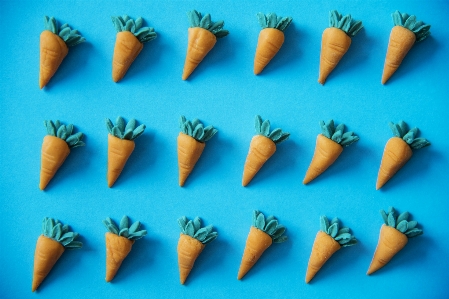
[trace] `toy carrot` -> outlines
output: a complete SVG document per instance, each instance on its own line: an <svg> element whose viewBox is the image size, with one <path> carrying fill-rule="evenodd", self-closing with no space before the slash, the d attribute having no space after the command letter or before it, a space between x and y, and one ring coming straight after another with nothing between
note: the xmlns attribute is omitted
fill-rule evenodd
<svg viewBox="0 0 449 299"><path fill-rule="evenodd" d="M178 219L178 221L181 231L177 249L178 255L178 263L180 275L180 283L184 284L197 258L207 244L216 239L218 235L217 232L213 232L213 226L209 225L205 227L201 227L201 221L199 217L194 218L194 220L189 220L184 216Z"/></svg>
<svg viewBox="0 0 449 299"><path fill-rule="evenodd" d="M419 224L415 221L408 221L409 213L406 211L396 217L394 208L390 207L387 215L383 209L380 212L385 223L381 228L377 247L374 254L373 258L367 273L369 275L383 267L407 244L409 239L423 234L422 230L415 227Z"/></svg>
<svg viewBox="0 0 449 299"><path fill-rule="evenodd" d="M280 49L284 41L284 32L289 25L292 21L292 17L279 17L274 13L270 13L266 15L260 12L257 15L260 24L262 28L259 35L254 62L254 74L256 75L262 72L264 68L271 60L277 53Z"/></svg>
<svg viewBox="0 0 449 299"><path fill-rule="evenodd" d="M58 220L46 217L43 219L42 230L42 234L38 239L36 246L34 258L34 264L32 286L32 293L36 290L51 270L54 265L66 249L77 249L82 247L82 243L78 241L75 241L79 234L75 232L69 232L69 225L63 225Z"/></svg>
<svg viewBox="0 0 449 299"><path fill-rule="evenodd" d="M114 278L122 263L131 250L135 241L143 237L147 234L147 230L140 230L141 225L139 221L134 222L130 227L129 224L129 220L126 215L121 218L120 226L117 226L111 218L107 217L103 222L109 232L105 233L106 243L106 282L110 282Z"/></svg>
<svg viewBox="0 0 449 299"><path fill-rule="evenodd" d="M44 126L46 127L48 135L45 136L43 141L41 153L41 164L39 188L43 190L54 176L69 154L71 148L85 145L86 144L82 141L83 133L80 132L73 134L73 124L66 125L62 125L58 119L54 123L50 120L48 121L44 121Z"/></svg>
<svg viewBox="0 0 449 299"><path fill-rule="evenodd" d="M350 232L349 227L340 227L338 218L334 218L330 223L326 216L320 216L320 230L317 234L313 246L308 265L305 281L309 283L311 280L331 256L342 247L346 247L354 245L358 242Z"/></svg>
<svg viewBox="0 0 449 299"><path fill-rule="evenodd" d="M110 119L106 119L106 125L109 132L108 137L108 161L107 178L108 186L112 187L115 182L118 178L126 163L129 157L135 148L135 144L134 140L144 132L146 127L143 123L136 128L136 119L131 119L125 127L125 120L119 116L116 121L116 125L114 126Z"/></svg>
<svg viewBox="0 0 449 299"><path fill-rule="evenodd" d="M266 120L262 122L262 119L258 114L255 119L255 125L256 135L252 139L250 145L248 154L245 162L242 183L243 187L247 185L270 157L275 153L277 144L288 139L290 135L290 133L283 132L280 128L274 129L270 134L270 121Z"/></svg>
<svg viewBox="0 0 449 299"><path fill-rule="evenodd" d="M208 53L214 46L218 38L222 38L229 34L229 31L223 29L224 21L212 22L210 14L203 15L195 10L187 12L190 23L190 27L188 30L188 41L187 52L182 76L182 80L186 80Z"/></svg>
<svg viewBox="0 0 449 299"><path fill-rule="evenodd" d="M385 147L378 175L376 186L376 190L380 189L387 181L393 177L398 170L402 168L412 155L412 149L419 149L430 145L430 142L423 138L415 138L418 133L418 128L408 129L407 124L403 121L401 121L397 124L390 122L389 125L395 137L389 139Z"/></svg>
<svg viewBox="0 0 449 299"><path fill-rule="evenodd" d="M392 15L394 26L391 31L382 77L381 83L384 85L398 68L407 54L414 44L416 42L420 42L430 35L430 25L426 25L421 21L417 21L415 15L409 15L405 13L401 14L399 11L395 11Z"/></svg>
<svg viewBox="0 0 449 299"><path fill-rule="evenodd" d="M326 125L324 121L320 121L320 125L323 133L317 136L316 146L313 158L304 178L303 184L307 184L321 174L331 165L332 165L342 152L344 147L348 146L359 140L359 137L350 132L343 133L346 126L342 123L335 128L333 120L329 120Z"/></svg>
<svg viewBox="0 0 449 299"><path fill-rule="evenodd" d="M40 62L39 85L41 90L49 81L55 73L63 60L68 53L68 47L73 47L85 41L85 38L78 34L78 30L73 30L66 24L58 27L56 19L53 17L44 16L44 30L40 36Z"/></svg>
<svg viewBox="0 0 449 299"><path fill-rule="evenodd" d="M126 15L122 16L112 16L112 21L117 31L112 64L112 78L114 82L120 81L125 75L130 66L143 48L143 43L149 42L157 37L157 35L153 28L149 27L142 27L143 23L143 19L139 17L135 20Z"/></svg>
<svg viewBox="0 0 449 299"><path fill-rule="evenodd" d="M281 226L273 215L265 218L264 214L256 210L253 213L253 223L250 229L249 235L248 235L244 251L237 278L239 280L243 278L246 274L255 264L262 255L264 251L273 243L282 243L286 241L287 237L283 235L286 229L282 224Z"/></svg>
<svg viewBox="0 0 449 299"><path fill-rule="evenodd" d="M353 38L363 27L362 22L353 20L350 14L343 16L335 10L331 10L329 14L329 28L325 29L322 36L322 42L320 58L320 69L318 83L324 84L328 76L337 65L341 59L348 50L351 44Z"/></svg>
<svg viewBox="0 0 449 299"><path fill-rule="evenodd" d="M195 119L191 122L187 120L184 116L180 116L180 125L181 131L178 136L177 141L178 160L179 176L179 184L181 187L184 185L185 181L193 169L196 163L200 157L205 147L207 141L208 141L219 131L210 125L206 127L197 119Z"/></svg>

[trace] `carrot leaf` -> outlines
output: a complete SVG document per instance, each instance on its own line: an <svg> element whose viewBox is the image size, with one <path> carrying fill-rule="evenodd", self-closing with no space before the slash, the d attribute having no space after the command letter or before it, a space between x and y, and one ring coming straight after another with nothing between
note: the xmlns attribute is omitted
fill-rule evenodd
<svg viewBox="0 0 449 299"><path fill-rule="evenodd" d="M73 241L80 235L77 233L68 231L69 228L68 225L62 225L57 219L53 219L48 217L43 218L42 230L42 234L47 237L53 240L58 242L66 248L69 249L77 249L82 247L82 243L77 241Z"/></svg>
<svg viewBox="0 0 449 299"><path fill-rule="evenodd" d="M80 35L79 35L77 30L73 30L67 25L69 24L65 24L58 28L57 22L55 18L53 17L44 16L44 30L47 30L59 36L66 44L69 47L77 45L85 41L85 38Z"/></svg>
<svg viewBox="0 0 449 299"><path fill-rule="evenodd" d="M259 211L255 210L253 213L253 221L252 226L268 234L272 239L274 243L281 243L286 241L287 237L283 235L287 229L282 225L280 225L273 215L265 218L264 214Z"/></svg>
<svg viewBox="0 0 449 299"><path fill-rule="evenodd" d="M135 20L126 15L122 16L124 17L118 16L111 16L112 22L117 32L121 32L126 31L130 32L142 43L150 41L157 37L156 33L152 27L142 27L143 23L143 18L139 17Z"/></svg>
<svg viewBox="0 0 449 299"><path fill-rule="evenodd" d="M266 137L273 141L276 144L280 143L288 139L290 135L290 133L283 132L280 128L278 128L274 129L270 134L270 121L268 120L262 121L262 119L260 115L256 115L255 120L255 127L256 135L261 135Z"/></svg>
<svg viewBox="0 0 449 299"><path fill-rule="evenodd" d="M415 221L408 221L408 217L410 216L409 212L405 211L396 217L394 208L390 206L388 214L383 210L380 211L386 225L392 227L396 229L400 232L405 234L409 238L411 238L422 234L424 232L420 229L416 228L417 222Z"/></svg>
<svg viewBox="0 0 449 299"><path fill-rule="evenodd" d="M329 13L329 27L333 27L341 30L345 32L348 36L352 38L353 37L363 28L362 22L361 21L357 21L352 19L351 15L347 15L343 16L335 10L331 10Z"/></svg>
<svg viewBox="0 0 449 299"><path fill-rule="evenodd" d="M395 11L392 15L394 25L396 26L400 26L410 30L411 31L415 34L416 38L416 42L420 42L426 38L430 35L430 25L426 25L421 21L417 21L416 16L414 15L409 15L406 13L401 14L399 11Z"/></svg>
<svg viewBox="0 0 449 299"><path fill-rule="evenodd" d="M204 15L204 16L199 12L195 10L194 10L187 12L187 15L190 23L190 27L193 28L197 27L205 29L209 31L213 34L214 34L216 38L221 38L227 36L229 33L229 31L223 29L224 23L224 21L220 21L214 22L211 19L211 15L209 14Z"/></svg>
<svg viewBox="0 0 449 299"><path fill-rule="evenodd" d="M183 133L189 136L190 136L199 142L206 142L212 138L218 131L217 129L210 125L206 127L204 127L202 123L197 119L194 119L192 122L188 120L183 116L181 116L180 119L179 123L182 134Z"/></svg>
<svg viewBox="0 0 449 299"><path fill-rule="evenodd" d="M347 227L340 228L340 223L338 218L336 217L332 220L330 224L328 218L324 215L320 217L320 231L325 233L331 237L341 245L339 246L346 247L351 246L356 244L357 242L356 238L350 233L350 229Z"/></svg>
<svg viewBox="0 0 449 299"><path fill-rule="evenodd" d="M264 14L260 12L256 14L260 25L263 29L268 28L272 28L277 29L281 31L283 31L290 25L292 21L292 17L282 17L278 16L274 13L273 13Z"/></svg>
<svg viewBox="0 0 449 299"><path fill-rule="evenodd" d="M332 119L327 122L327 124L323 121L319 122L321 129L323 137L324 136L343 146L348 146L359 140L359 137L352 132L348 132L344 133L345 125L342 123L335 127L334 121Z"/></svg>
<svg viewBox="0 0 449 299"><path fill-rule="evenodd" d="M141 225L139 221L134 222L130 227L129 224L129 220L128 216L124 215L121 220L118 227L111 218L107 217L103 222L103 223L109 232L114 234L134 241L139 239L143 237L147 234L147 230L139 230Z"/></svg>
<svg viewBox="0 0 449 299"><path fill-rule="evenodd" d="M194 220L188 220L184 215L177 220L181 230L181 233L189 236L196 239L203 244L209 243L217 238L218 234L217 232L213 232L213 226L209 225L201 228L201 220L199 217L195 217Z"/></svg>
<svg viewBox="0 0 449 299"><path fill-rule="evenodd" d="M80 132L73 134L73 126L74 125L70 124L66 126L61 124L59 120L57 120L54 122L50 120L45 120L44 125L47 130L47 135L57 137L65 141L70 148L74 148L79 146L83 146L86 144L81 140L84 134Z"/></svg>
<svg viewBox="0 0 449 299"><path fill-rule="evenodd" d="M116 121L115 126L110 119L106 118L105 122L108 131L111 135L121 139L128 140L134 140L143 134L146 127L143 123L136 128L136 120L132 119L126 124L125 120L119 116Z"/></svg>
<svg viewBox="0 0 449 299"><path fill-rule="evenodd" d="M419 149L430 145L430 143L427 139L423 138L416 138L417 135L419 131L419 129L415 127L409 130L407 124L403 121L401 121L397 124L396 124L392 122L389 123L390 128L392 131L395 137L401 138L408 144L409 144L412 149Z"/></svg>

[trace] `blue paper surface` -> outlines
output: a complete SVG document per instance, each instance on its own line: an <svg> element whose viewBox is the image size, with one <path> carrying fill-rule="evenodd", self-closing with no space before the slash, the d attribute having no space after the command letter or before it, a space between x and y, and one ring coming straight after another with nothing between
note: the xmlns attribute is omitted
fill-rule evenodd
<svg viewBox="0 0 449 299"><path fill-rule="evenodd" d="M0 78L0 116L2 127L0 188L2 224L0 228L0 286L2 298L127 298L155 297L160 298L242 298L247 297L298 298L446 298L449 291L447 280L449 241L445 230L449 210L447 117L449 92L448 75L449 30L446 24L449 2L443 1L62 1L0 1L0 30L2 34ZM45 216L59 219L80 233L84 248L65 252L35 294L30 293L35 245L41 230L41 221ZM385 267L371 276L366 275L377 241L382 219L378 211L392 205L400 212L408 210L424 231L424 235L410 240L406 247ZM39 36L43 28L43 15L52 16L78 30L88 41L71 49L55 75L42 91L38 86L39 62ZM116 33L110 17L125 14L144 17L144 26L155 27L158 38L146 44L122 81L116 84L111 79L111 63ZM75 124L75 131L85 133L86 146L74 149L43 193L38 188L42 139L46 133L42 121L52 119ZM430 147L415 151L411 160L378 192L374 189L384 145L392 135L387 122L400 120L420 128L420 135L433 143ZM363 21L364 29L353 39L351 47L323 86L317 83L322 32L328 25L328 12L333 9ZM395 10L412 14L432 25L430 37L414 46L390 81L384 87L380 82L392 22L391 15ZM214 21L223 19L230 35L220 40L186 82L181 80L187 42L188 19L185 13L192 9L211 14ZM360 136L360 141L345 149L333 166L306 187L302 181L313 154L320 121L332 118ZM110 190L106 183L107 141L106 117L114 120L119 115L146 124L147 130L136 141L136 148L115 185ZM149 234L136 243L112 283L105 283L105 229L101 221L108 216L118 221L125 213L133 221L140 220ZM288 242L272 245L241 282L236 277L254 209L276 216L287 229ZM349 226L360 243L337 252L307 286L304 281L308 259L319 224L320 215L339 218L345 226ZM178 119L181 114L213 125L220 131L207 144L203 154L183 188L178 187L176 139L179 132ZM201 254L184 286L180 285L176 252L179 230L176 219L184 215L190 218L200 215L205 225L213 224L219 235ZM254 117L258 114L291 134L246 188L241 186L243 166L254 131ZM256 15L258 11L293 17L293 23L285 32L285 42L278 54L258 77L253 74L253 59L260 27Z"/></svg>

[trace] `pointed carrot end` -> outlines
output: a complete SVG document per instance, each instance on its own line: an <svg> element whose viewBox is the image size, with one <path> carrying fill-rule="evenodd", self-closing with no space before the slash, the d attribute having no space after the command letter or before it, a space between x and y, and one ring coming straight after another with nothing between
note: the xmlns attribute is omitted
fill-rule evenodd
<svg viewBox="0 0 449 299"><path fill-rule="evenodd" d="M251 180L248 179L244 177L242 180L242 186L245 187L248 185Z"/></svg>
<svg viewBox="0 0 449 299"><path fill-rule="evenodd" d="M379 181L381 180L377 180L376 185L376 190L378 190L387 182Z"/></svg>
<svg viewBox="0 0 449 299"><path fill-rule="evenodd" d="M188 176L188 174L183 173L179 173L179 186L182 187L183 187Z"/></svg>
<svg viewBox="0 0 449 299"><path fill-rule="evenodd" d="M323 78L321 75L317 81L322 85L324 85L326 78Z"/></svg>
<svg viewBox="0 0 449 299"><path fill-rule="evenodd" d="M305 177L303 181L304 186L305 185L309 183L309 182L313 180L307 177Z"/></svg>

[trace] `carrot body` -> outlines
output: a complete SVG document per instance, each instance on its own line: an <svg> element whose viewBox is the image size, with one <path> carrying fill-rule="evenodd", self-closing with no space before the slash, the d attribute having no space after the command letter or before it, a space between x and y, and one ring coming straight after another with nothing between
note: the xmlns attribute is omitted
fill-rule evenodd
<svg viewBox="0 0 449 299"><path fill-rule="evenodd" d="M143 45L131 32L127 31L123 31L116 34L116 41L114 49L113 59L112 66L112 77L114 82L120 81L125 75L132 63L141 51L143 49Z"/></svg>
<svg viewBox="0 0 449 299"><path fill-rule="evenodd" d="M331 27L324 30L322 37L322 42L320 58L320 70L318 82L324 84L328 76L336 66L347 51L351 44L351 39L342 29Z"/></svg>
<svg viewBox="0 0 449 299"><path fill-rule="evenodd" d="M131 250L134 243L134 241L128 239L109 232L105 234L106 240L106 276L105 281L109 282L114 278L123 261Z"/></svg>
<svg viewBox="0 0 449 299"><path fill-rule="evenodd" d="M56 241L43 235L41 235L38 239L36 246L34 258L34 265L32 287L32 293L36 290L51 270L54 265L63 253L65 249L63 245Z"/></svg>
<svg viewBox="0 0 449 299"><path fill-rule="evenodd" d="M245 162L242 183L243 186L245 186L249 183L264 164L276 151L276 146L274 142L270 139L264 136L260 135L255 135L252 139L250 145L248 154Z"/></svg>
<svg viewBox="0 0 449 299"><path fill-rule="evenodd" d="M185 181L193 169L195 165L202 153L205 147L205 143L197 141L192 137L183 133L179 133L177 140L178 161L179 175L179 185L182 186L184 185Z"/></svg>
<svg viewBox="0 0 449 299"><path fill-rule="evenodd" d="M251 226L249 235L248 235L242 259L239 270L237 279L242 279L245 274L251 269L261 256L266 249L272 244L272 238L266 233L261 230Z"/></svg>
<svg viewBox="0 0 449 299"><path fill-rule="evenodd" d="M111 187L115 182L119 176L125 165L129 157L133 151L135 147L134 141L130 140L121 139L110 134L108 134L108 163L107 178L108 186Z"/></svg>
<svg viewBox="0 0 449 299"><path fill-rule="evenodd" d="M177 250L178 254L178 263L180 275L180 283L184 284L197 258L204 248L206 246L196 239L189 236L181 233L179 238Z"/></svg>
<svg viewBox="0 0 449 299"><path fill-rule="evenodd" d="M188 28L188 44L186 57L183 71L182 80L186 80L198 65L204 58L208 53L214 46L217 40L214 34L207 30L199 27L195 27L193 28Z"/></svg>
<svg viewBox="0 0 449 299"><path fill-rule="evenodd" d="M64 41L57 35L48 30L44 30L40 36L40 63L39 86L41 89L46 85L55 73L63 60L68 53L68 48Z"/></svg>
<svg viewBox="0 0 449 299"><path fill-rule="evenodd" d="M280 30L273 28L266 28L261 30L259 35L257 48L254 60L254 74L260 74L264 68L278 52L284 42L284 33Z"/></svg>
<svg viewBox="0 0 449 299"><path fill-rule="evenodd" d="M412 47L416 40L416 36L412 31L401 26L394 26L391 31L390 36L384 67L382 78L382 84L385 84L388 80L398 68L402 61L405 57L408 52Z"/></svg>
<svg viewBox="0 0 449 299"><path fill-rule="evenodd" d="M380 233L378 244L376 249L371 263L367 273L369 275L378 270L387 264L391 260L393 256L401 250L408 242L407 236L396 229L392 227L388 226L384 224L381 228Z"/></svg>
<svg viewBox="0 0 449 299"><path fill-rule="evenodd" d="M342 146L336 142L328 138L321 134L319 134L317 138L315 150L311 163L306 173L306 175L303 181L303 184L307 184L314 179L324 172L330 165L332 165L339 156L343 150Z"/></svg>
<svg viewBox="0 0 449 299"><path fill-rule="evenodd" d="M394 137L389 139L385 147L378 175L376 186L377 190L381 188L401 167L410 159L412 155L412 151L409 145L402 139L398 137Z"/></svg>
<svg viewBox="0 0 449 299"><path fill-rule="evenodd" d="M313 246L311 254L309 259L308 266L305 279L306 283L309 283L311 279L312 279L325 263L335 252L341 248L340 244L327 234L321 231L317 233Z"/></svg>
<svg viewBox="0 0 449 299"><path fill-rule="evenodd" d="M40 180L39 189L44 190L47 185L54 176L57 171L63 163L70 152L69 147L65 141L60 138L53 136L48 135L44 137L42 146L41 155L41 163Z"/></svg>

